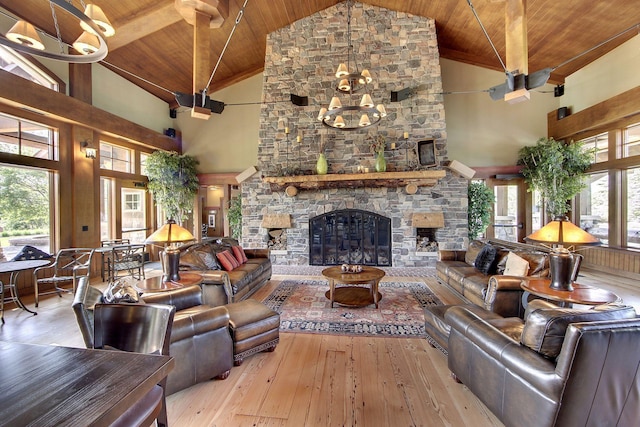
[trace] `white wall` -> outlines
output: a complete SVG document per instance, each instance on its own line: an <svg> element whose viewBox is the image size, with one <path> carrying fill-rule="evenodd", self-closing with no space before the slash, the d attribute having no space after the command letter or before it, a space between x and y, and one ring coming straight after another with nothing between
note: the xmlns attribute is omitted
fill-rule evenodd
<svg viewBox="0 0 640 427"><path fill-rule="evenodd" d="M565 84L565 95L559 99L562 106L568 106L572 112L577 112L631 89L640 85L640 35L637 35L617 48L568 77Z"/></svg>
<svg viewBox="0 0 640 427"><path fill-rule="evenodd" d="M165 129L174 127L174 120L169 117L169 107L167 103L104 67L98 64L92 64L92 83L93 87L92 98L92 103L96 107L160 133L164 133Z"/></svg>
<svg viewBox="0 0 640 427"><path fill-rule="evenodd" d="M515 165L519 148L528 145L533 145L539 138L547 135L547 112L558 108L558 101L553 95L553 86L547 85L531 91L531 100L514 104L510 104L502 100L493 101L487 93L450 94L444 96L447 132L447 142L448 156L450 160L457 160L471 167ZM505 81L505 74L499 72L441 58L442 77L444 92L455 92L481 90L486 90Z"/></svg>
<svg viewBox="0 0 640 427"><path fill-rule="evenodd" d="M179 109L175 127L182 132L183 152L197 158L200 163L198 170L203 173L217 173L240 172L257 163L259 132L260 103L262 98L262 73L210 95L211 99L224 102L228 104L251 103L259 103L255 105L227 105L221 114L212 113L210 118L206 120L191 118L189 108L183 107Z"/></svg>

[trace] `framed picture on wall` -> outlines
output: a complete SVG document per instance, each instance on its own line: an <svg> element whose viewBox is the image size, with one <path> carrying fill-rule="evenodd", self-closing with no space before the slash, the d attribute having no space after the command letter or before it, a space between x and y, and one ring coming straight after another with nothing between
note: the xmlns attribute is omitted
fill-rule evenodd
<svg viewBox="0 0 640 427"><path fill-rule="evenodd" d="M419 162L421 166L436 166L435 149L435 140L426 140L424 141L418 141L418 152Z"/></svg>
<svg viewBox="0 0 640 427"><path fill-rule="evenodd" d="M216 223L216 213L214 212L210 212L208 218L208 225L210 229L215 229Z"/></svg>

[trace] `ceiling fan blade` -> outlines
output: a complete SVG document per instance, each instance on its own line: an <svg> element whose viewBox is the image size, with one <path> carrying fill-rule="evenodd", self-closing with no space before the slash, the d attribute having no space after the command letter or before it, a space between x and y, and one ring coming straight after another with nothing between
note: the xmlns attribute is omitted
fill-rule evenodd
<svg viewBox="0 0 640 427"><path fill-rule="evenodd" d="M543 85L547 82L550 77L551 72L552 68L548 67L548 68L543 69L530 74L527 77L527 89L533 89L539 87Z"/></svg>
<svg viewBox="0 0 640 427"><path fill-rule="evenodd" d="M491 87L488 91L491 98L495 101L504 99L505 94L512 91L513 90L509 88L508 82L507 82Z"/></svg>

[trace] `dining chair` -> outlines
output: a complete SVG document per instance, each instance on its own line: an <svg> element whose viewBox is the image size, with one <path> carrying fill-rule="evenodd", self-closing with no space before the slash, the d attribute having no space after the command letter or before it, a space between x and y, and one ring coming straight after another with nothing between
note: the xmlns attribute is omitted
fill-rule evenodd
<svg viewBox="0 0 640 427"><path fill-rule="evenodd" d="M139 353L169 355L169 349L171 329L175 312L175 306L160 304L123 304L96 304L93 311L94 319L94 349L101 349L127 351ZM149 392L136 401L112 426L150 426L155 419L159 426L167 427L166 399L165 388L166 378ZM121 369L128 369L125 365Z"/></svg>
<svg viewBox="0 0 640 427"><path fill-rule="evenodd" d="M114 246L125 245L130 244L130 239L126 238L127 239L117 239L101 240L101 247L97 251L101 257L100 265L101 273L101 277L103 281L108 280L108 278L104 275L109 273L109 256L111 255L109 249Z"/></svg>
<svg viewBox="0 0 640 427"><path fill-rule="evenodd" d="M91 263L94 252L93 248L67 248L58 251L52 264L34 269L33 274L33 278L35 298L35 306L38 307L39 301L39 295L44 295L56 292L61 298L61 292L70 292L70 290L60 287L61 284L71 282L72 284L72 291L74 295L79 277L90 276ZM48 285L53 285L53 290L42 293L39 290L40 285Z"/></svg>
<svg viewBox="0 0 640 427"><path fill-rule="evenodd" d="M128 276L140 280L145 278L144 268L145 252L145 244L128 244L126 245L118 245L112 247L110 256L107 257L108 269L108 281L111 282L120 277L124 277Z"/></svg>

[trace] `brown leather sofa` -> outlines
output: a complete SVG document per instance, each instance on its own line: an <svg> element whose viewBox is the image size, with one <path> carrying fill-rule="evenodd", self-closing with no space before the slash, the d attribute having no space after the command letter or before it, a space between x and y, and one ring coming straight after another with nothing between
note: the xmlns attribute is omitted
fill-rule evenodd
<svg viewBox="0 0 640 427"><path fill-rule="evenodd" d="M479 310L472 312L463 306L450 307L445 314L445 321L450 325L448 365L455 377L466 386L507 426L636 426L640 417L640 321L632 307L608 305L589 310L545 307L530 310L525 320L518 318L504 319L500 325L496 325L495 313Z"/></svg>
<svg viewBox="0 0 640 427"><path fill-rule="evenodd" d="M225 379L233 365L233 344L229 329L229 315L225 307L212 307L203 304L200 286L191 286L170 292L143 295L144 302L171 305L176 307L171 336L169 352L175 359L175 367L167 378L166 393L171 394L197 383L215 378ZM87 348L93 348L93 305L103 302L102 292L98 289L90 286L87 278L83 277L79 282L72 306Z"/></svg>
<svg viewBox="0 0 640 427"><path fill-rule="evenodd" d="M203 282L202 286L204 303L211 306L218 306L243 300L249 297L269 280L272 274L272 267L268 249L243 249L248 261L230 271L225 271L221 266L216 257L217 253L226 250L231 250L232 246L238 246L238 242L234 239L224 238L186 245L180 248L180 269L185 270L197 271L203 274Z"/></svg>
<svg viewBox="0 0 640 427"><path fill-rule="evenodd" d="M523 291L520 286L522 276L508 276L504 275L507 254L512 252L529 262L528 277L547 277L549 270L548 255L537 247L530 245L501 241L483 241L475 240L470 242L467 250L440 250L436 264L436 270L438 281L450 287L463 301L476 305L505 317L521 317L525 314L522 302ZM476 268L476 259L485 245L494 246L496 255L489 273L485 274Z"/></svg>

